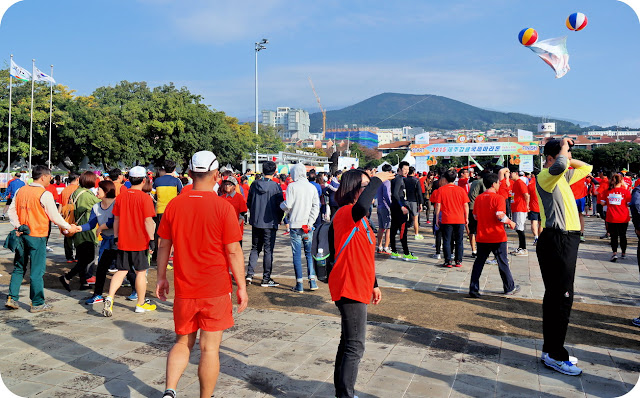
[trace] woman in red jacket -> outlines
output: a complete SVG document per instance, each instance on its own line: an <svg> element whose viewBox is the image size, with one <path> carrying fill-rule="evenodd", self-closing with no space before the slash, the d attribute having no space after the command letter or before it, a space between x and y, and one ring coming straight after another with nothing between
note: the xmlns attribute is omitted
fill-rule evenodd
<svg viewBox="0 0 640 398"><path fill-rule="evenodd" d="M334 265L329 277L329 286L331 297L341 313L341 337L336 358L334 373L335 396L339 398L353 398L359 363L364 352L368 302L378 304L381 299L381 292L377 285L375 274L375 245L376 237L366 217L370 206L382 182L392 179L394 174L387 172L378 173L371 178L363 171L355 169L343 173L340 186L336 193L336 201L340 207L334 216L329 232L329 240L334 242L331 248Z"/></svg>

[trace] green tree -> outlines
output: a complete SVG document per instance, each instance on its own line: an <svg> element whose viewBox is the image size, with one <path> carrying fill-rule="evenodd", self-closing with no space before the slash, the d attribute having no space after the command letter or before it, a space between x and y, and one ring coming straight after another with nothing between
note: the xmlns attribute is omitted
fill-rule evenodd
<svg viewBox="0 0 640 398"><path fill-rule="evenodd" d="M395 165L396 165L406 156L407 150L396 150L383 157L382 160L385 161L390 164Z"/></svg>
<svg viewBox="0 0 640 398"><path fill-rule="evenodd" d="M597 147L592 152L594 169L599 170L618 171L625 168L629 165L631 169L637 172L640 168L640 145L628 142L617 142Z"/></svg>
<svg viewBox="0 0 640 398"><path fill-rule="evenodd" d="M585 149L576 148L572 148L572 157L585 162L589 164L592 164L593 160L593 151Z"/></svg>

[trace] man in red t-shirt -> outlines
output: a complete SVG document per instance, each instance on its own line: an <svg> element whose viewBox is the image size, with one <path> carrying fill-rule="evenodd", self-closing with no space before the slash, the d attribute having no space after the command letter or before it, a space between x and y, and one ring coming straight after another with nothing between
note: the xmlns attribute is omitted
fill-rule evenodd
<svg viewBox="0 0 640 398"><path fill-rule="evenodd" d="M239 242L242 238L237 215L232 205L212 191L218 177L218 161L211 151L201 151L194 154L191 160L189 173L193 180L193 188L189 193L179 195L168 204L158 230L161 239L157 258L158 272L156 295L160 300L166 301L170 286L165 273L172 245L174 249L174 272L175 296L173 309L175 331L177 335L176 343L168 354L165 397L175 397L178 382L188 363L191 350L195 343L198 329L200 333L201 356L198 371L201 397L209 397L213 394L219 371L219 348L224 330L233 326L230 268L237 286L238 313L244 312L248 303L244 271L244 256Z"/></svg>
<svg viewBox="0 0 640 398"><path fill-rule="evenodd" d="M519 244L517 249L510 253L517 256L528 256L528 252L526 248L526 239L524 231L525 230L527 215L529 207L530 197L527 186L519 176L518 167L514 166L510 171L510 175L512 186L512 191L511 208L513 221L516 223L515 229L519 239Z"/></svg>
<svg viewBox="0 0 640 398"><path fill-rule="evenodd" d="M474 205L473 214L477 221L477 235L476 239L478 250L477 256L474 263L470 281L469 296L473 298L481 297L479 290L479 281L485 263L490 253L494 254L498 264L500 275L502 279L504 293L511 296L520 290L520 286L515 284L509 268L507 252L507 237L504 226L505 223L512 229L516 227L516 223L510 220L505 214L506 204L502 196L497 193L500 187L498 174L491 173L483 177L483 184L487 190L476 198Z"/></svg>
<svg viewBox="0 0 640 398"><path fill-rule="evenodd" d="M505 167L498 172L499 179L500 185L498 192L505 200L506 208L506 215L511 218L511 203L512 189L513 185L509 173L509 168Z"/></svg>
<svg viewBox="0 0 640 398"><path fill-rule="evenodd" d="M585 241L584 234L584 216L586 201L587 192L586 177L580 180L579 180L570 186L575 198L579 216L581 228L580 235L580 241L583 242Z"/></svg>
<svg viewBox="0 0 640 398"><path fill-rule="evenodd" d="M435 203L436 222L438 227L442 229L445 261L443 266L449 268L453 266L451 249L452 241L455 243L455 267L462 267L464 234L465 226L468 225L469 209L467 192L462 188L454 184L458 173L454 170L447 170L442 176L448 183L442 186L438 189L439 193ZM442 214L442 219L439 218L441 212Z"/></svg>
<svg viewBox="0 0 640 398"><path fill-rule="evenodd" d="M468 195L469 192L470 185L469 182L469 170L467 169L462 169L459 174L458 185L459 186L465 190Z"/></svg>
<svg viewBox="0 0 640 398"><path fill-rule="evenodd" d="M136 313L142 313L156 310L156 305L145 302L146 284L146 272L149 267L148 251L150 242L154 240L155 228L155 223L153 219L155 215L155 210L153 201L149 195L141 190L147 180L145 167L135 166L129 172L131 188L121 193L115 200L113 209L114 221L113 227L114 231L114 241L117 245L118 249L116 260L116 272L112 277L108 295L104 301L103 315L109 317L113 316L113 303L115 295L129 271L135 271L136 275L135 288L137 295Z"/></svg>
<svg viewBox="0 0 640 398"><path fill-rule="evenodd" d="M531 230L534 236L533 244L536 245L540 234L542 230L540 223L541 219L540 214L540 210L537 193L536 186L536 177L532 174L528 187L528 192L530 196L529 205L529 210L528 217L531 222Z"/></svg>

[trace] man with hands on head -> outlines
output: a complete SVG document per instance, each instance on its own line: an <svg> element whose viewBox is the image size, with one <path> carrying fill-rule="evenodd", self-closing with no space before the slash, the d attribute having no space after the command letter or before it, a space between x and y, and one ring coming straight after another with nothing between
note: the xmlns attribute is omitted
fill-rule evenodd
<svg viewBox="0 0 640 398"><path fill-rule="evenodd" d="M30 185L21 187L16 193L8 211L9 221L16 230L16 236L22 241L16 248L14 260L14 269L11 275L8 298L4 306L10 309L18 309L19 291L27 266L30 260L30 286L31 312L39 312L51 310L52 306L45 302L43 277L46 266L46 242L51 221L66 231L77 231L77 226L66 222L59 213L55 202L52 193L46 190L51 180L51 170L44 166L35 166L32 171L32 177L33 181Z"/></svg>
<svg viewBox="0 0 640 398"><path fill-rule="evenodd" d="M166 269L172 245L174 249L174 273L175 295L173 308L176 343L170 351L167 360L166 388L163 398L175 398L177 385L186 367L199 329L201 354L198 371L201 398L211 397L214 391L219 372L219 349L223 332L234 325L231 296L232 288L230 268L237 286L236 294L239 314L249 305L244 274L244 258L240 243L242 235L236 214L231 204L216 194L213 189L219 174L217 157L210 151L201 151L194 154L190 162L189 174L193 181L193 189L173 199L166 208L158 230L160 238L157 260L157 279L156 296L164 302L170 290Z"/></svg>
<svg viewBox="0 0 640 398"><path fill-rule="evenodd" d="M570 185L582 179L592 171L592 166L571 157L572 140L566 138L562 140L553 139L547 142L544 147L545 164L536 181L536 189L540 204L541 222L544 228L539 238L536 252L545 288L543 303L543 344L541 361L548 367L561 373L569 375L578 375L583 371L576 366L577 359L570 356L564 346L573 301L575 273L581 226L575 199Z"/></svg>

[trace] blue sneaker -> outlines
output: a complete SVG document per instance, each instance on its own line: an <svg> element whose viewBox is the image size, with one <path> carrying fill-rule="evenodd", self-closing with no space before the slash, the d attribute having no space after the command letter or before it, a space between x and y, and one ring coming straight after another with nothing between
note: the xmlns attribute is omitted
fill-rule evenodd
<svg viewBox="0 0 640 398"><path fill-rule="evenodd" d="M303 283L301 282L297 282L295 286L295 287L292 288L292 291L300 293L304 292Z"/></svg>
<svg viewBox="0 0 640 398"><path fill-rule="evenodd" d="M561 373L568 375L576 376L581 374L582 370L576 366L576 365L569 361L558 361L553 359L548 355L543 359L543 364L551 369L555 370Z"/></svg>
<svg viewBox="0 0 640 398"><path fill-rule="evenodd" d="M92 305L96 303L99 303L104 302L104 298L100 295L95 295L85 301L85 304L88 305Z"/></svg>
<svg viewBox="0 0 640 398"><path fill-rule="evenodd" d="M126 298L126 300L133 301L137 300L138 298L137 292L134 292Z"/></svg>
<svg viewBox="0 0 640 398"><path fill-rule="evenodd" d="M318 290L318 287L315 279L311 279L309 282L310 290L313 291Z"/></svg>

